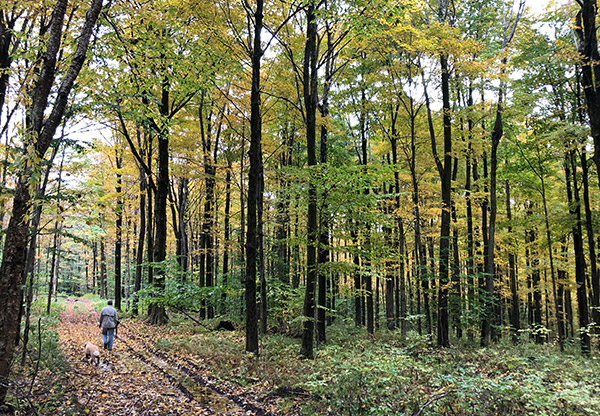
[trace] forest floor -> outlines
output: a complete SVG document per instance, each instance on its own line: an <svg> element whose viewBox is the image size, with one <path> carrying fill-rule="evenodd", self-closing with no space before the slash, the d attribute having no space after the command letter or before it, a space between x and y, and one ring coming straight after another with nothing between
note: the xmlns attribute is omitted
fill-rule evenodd
<svg viewBox="0 0 600 416"><path fill-rule="evenodd" d="M112 352L101 349L100 365L94 366L84 359L83 346L87 341L102 347L101 334L97 324L99 310L106 302L89 295L82 298L60 298L52 304L52 314L46 315L43 299L34 308L36 317L25 365L15 364L11 402L17 411L14 415L183 415L286 415L468 416L495 415L600 416L600 357L597 338L591 357L581 356L577 340L570 340L562 353L554 343L536 345L524 331L517 346L507 336L489 348L481 348L475 340L453 338L451 348L437 348L431 338L411 331L404 337L397 331L378 330L373 336L339 317L327 330L328 343L316 345L314 361L299 358L300 343L297 327L261 335L259 356L245 353L244 330L214 331L218 320L198 321L170 310L167 325L152 326L139 319L123 314Z"/></svg>
<svg viewBox="0 0 600 416"><path fill-rule="evenodd" d="M57 409L56 412L65 414L75 412L91 415L211 415L216 414L239 415L265 415L274 414L275 403L261 391L244 389L211 376L207 367L203 365L203 360L183 351L161 351L156 348L156 340L165 335L156 333L156 329L136 320L123 321L119 326L112 352L102 349L101 331L98 327L98 313L90 299L70 299L60 316L60 323L57 329L61 346L71 368L69 378L72 396L63 409ZM96 366L87 361L83 353L83 346L87 341L100 346L100 364Z"/></svg>

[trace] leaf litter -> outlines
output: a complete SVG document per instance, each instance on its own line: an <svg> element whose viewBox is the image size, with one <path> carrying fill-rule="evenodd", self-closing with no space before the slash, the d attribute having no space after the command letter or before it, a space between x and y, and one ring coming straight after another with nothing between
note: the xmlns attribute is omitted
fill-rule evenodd
<svg viewBox="0 0 600 416"><path fill-rule="evenodd" d="M152 336L156 329L139 321L129 321L119 327L112 351L102 349L101 333L97 325L98 314L93 309L92 302L86 299L68 299L67 308L62 312L58 330L61 347L71 367L70 383L81 414L92 415L249 415L267 416L279 414L274 403L262 403L261 399L230 382L216 379L184 352L167 352L157 350L153 341L163 334ZM101 355L99 365L95 366L85 359L82 348L87 341L100 346Z"/></svg>

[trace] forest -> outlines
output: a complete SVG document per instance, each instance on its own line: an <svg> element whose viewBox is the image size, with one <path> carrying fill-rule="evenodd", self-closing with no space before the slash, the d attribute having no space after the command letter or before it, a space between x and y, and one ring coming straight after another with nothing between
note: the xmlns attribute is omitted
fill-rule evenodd
<svg viewBox="0 0 600 416"><path fill-rule="evenodd" d="M0 415L316 415L600 415L600 271L596 245L600 246L600 77L597 1L447 0L0 0ZM102 346L98 315L109 300L120 314L112 352L100 349L100 364L86 363L82 345L89 342Z"/></svg>

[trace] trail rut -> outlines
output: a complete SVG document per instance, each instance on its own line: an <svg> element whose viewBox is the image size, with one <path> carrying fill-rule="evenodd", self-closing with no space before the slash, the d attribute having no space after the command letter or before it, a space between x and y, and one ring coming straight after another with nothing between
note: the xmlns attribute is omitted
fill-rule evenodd
<svg viewBox="0 0 600 416"><path fill-rule="evenodd" d="M245 394L239 387L221 381L210 375L190 357L171 351L167 352L159 350L151 338L152 328L138 321L128 321L119 327L112 352L103 350L101 335L97 323L98 315L91 302L85 299L69 299L58 328L60 343L71 367L71 381L81 414L104 416L109 415L244 415L273 416L277 414L266 409L258 398ZM86 361L83 352L84 342L91 342L100 347L101 352L100 365L95 366Z"/></svg>

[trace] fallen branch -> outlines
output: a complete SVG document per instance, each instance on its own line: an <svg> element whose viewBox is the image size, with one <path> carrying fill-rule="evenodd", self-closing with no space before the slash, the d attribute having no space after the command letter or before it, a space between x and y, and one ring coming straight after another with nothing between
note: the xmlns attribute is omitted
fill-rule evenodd
<svg viewBox="0 0 600 416"><path fill-rule="evenodd" d="M183 309L176 306L169 306L172 308L178 311L183 314L194 322L208 330L213 331L213 328L211 328L206 325L202 322L193 317Z"/></svg>
<svg viewBox="0 0 600 416"><path fill-rule="evenodd" d="M455 390L449 390L442 393L440 393L429 398L429 399L417 412L412 414L412 416L420 416L427 406L428 406L434 402L442 399L450 394L455 392Z"/></svg>

